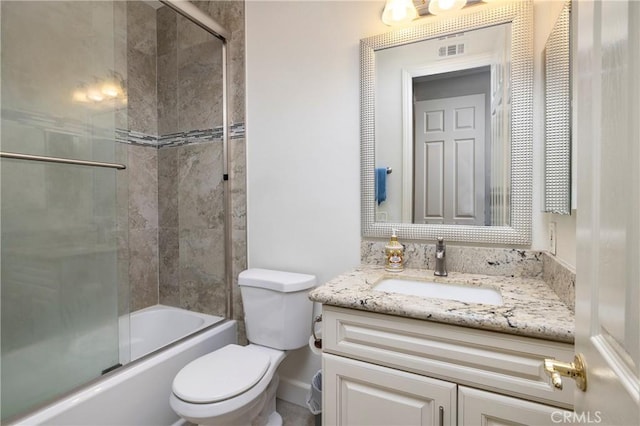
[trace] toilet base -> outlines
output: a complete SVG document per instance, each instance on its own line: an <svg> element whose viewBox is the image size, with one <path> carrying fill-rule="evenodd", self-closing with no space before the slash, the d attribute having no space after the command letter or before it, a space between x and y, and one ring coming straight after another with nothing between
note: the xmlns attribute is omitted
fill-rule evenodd
<svg viewBox="0 0 640 426"><path fill-rule="evenodd" d="M279 382L279 377L276 373L264 392L247 406L242 409L234 413L229 413L225 415L209 419L209 421L202 422L198 422L198 426L282 426L283 423L282 418L276 411L276 395Z"/></svg>
<svg viewBox="0 0 640 426"><path fill-rule="evenodd" d="M251 426L282 426L283 423L282 418L276 410L276 395L279 382L279 376L276 374L265 391L265 400L264 405L259 414L251 422Z"/></svg>
<svg viewBox="0 0 640 426"><path fill-rule="evenodd" d="M283 420L280 414L279 413L274 411L269 416L267 420L267 423L262 426L283 426ZM187 423L187 421L183 419L182 419L171 426L185 426ZM251 423L251 426L257 426L253 423ZM200 426L207 426L205 425L197 425Z"/></svg>
<svg viewBox="0 0 640 426"><path fill-rule="evenodd" d="M282 426L283 424L283 420L279 413L278 414L275 410L269 417L266 426Z"/></svg>

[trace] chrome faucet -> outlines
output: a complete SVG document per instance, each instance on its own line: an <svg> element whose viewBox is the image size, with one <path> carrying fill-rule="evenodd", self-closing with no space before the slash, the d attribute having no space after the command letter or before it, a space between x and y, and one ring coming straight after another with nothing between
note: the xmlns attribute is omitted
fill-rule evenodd
<svg viewBox="0 0 640 426"><path fill-rule="evenodd" d="M435 258L436 263L434 271L434 275L439 276L447 276L448 274L446 267L446 250L444 240L442 237L438 237L437 240Z"/></svg>

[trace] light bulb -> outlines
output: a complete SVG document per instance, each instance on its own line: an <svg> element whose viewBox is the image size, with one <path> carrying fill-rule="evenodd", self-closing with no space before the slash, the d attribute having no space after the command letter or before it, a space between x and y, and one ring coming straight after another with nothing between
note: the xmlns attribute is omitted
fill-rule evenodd
<svg viewBox="0 0 640 426"><path fill-rule="evenodd" d="M387 0L382 16L382 21L387 25L393 25L402 24L410 22L417 17L417 11L412 1L413 0Z"/></svg>
<svg viewBox="0 0 640 426"><path fill-rule="evenodd" d="M454 0L437 0L441 9L443 10L447 10L451 9L454 5Z"/></svg>
<svg viewBox="0 0 640 426"><path fill-rule="evenodd" d="M407 12L405 8L401 7L394 7L396 8L392 8L392 20L395 22L400 22L404 20L407 16Z"/></svg>
<svg viewBox="0 0 640 426"><path fill-rule="evenodd" d="M430 0L428 7L429 13L435 15L440 15L449 14L457 11L463 8L466 4L468 0Z"/></svg>

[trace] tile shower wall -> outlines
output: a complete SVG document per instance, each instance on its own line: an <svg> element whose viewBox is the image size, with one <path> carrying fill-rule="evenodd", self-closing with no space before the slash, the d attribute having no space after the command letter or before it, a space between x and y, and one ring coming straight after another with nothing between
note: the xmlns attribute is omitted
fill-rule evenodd
<svg viewBox="0 0 640 426"><path fill-rule="evenodd" d="M129 130L122 135L129 143L129 170L131 183L129 208L130 240L130 278L132 290L132 310L159 303L225 316L224 257L224 225L222 163L222 83L221 42L164 6L156 11L144 3L136 2L128 5L129 27L128 55L129 91ZM233 277L246 267L246 201L244 130L244 3L227 1L193 3L233 33L228 45L230 152L232 158L229 171L232 200L233 255ZM234 285L235 318L242 320L242 309L238 290ZM151 84L149 76L157 77L157 84Z"/></svg>
<svg viewBox="0 0 640 426"><path fill-rule="evenodd" d="M146 140L153 142L157 140L158 121L157 114L156 64L157 60L157 26L155 9L143 2L126 2L127 30L127 78L128 106L127 110L129 134L137 135L136 144L128 144L129 212L129 258L130 310L134 311L158 303L159 226L158 221L158 152L155 143L142 144L144 135L148 135Z"/></svg>
<svg viewBox="0 0 640 426"><path fill-rule="evenodd" d="M158 152L156 148L131 145L128 150L129 192L129 280L131 292L130 302L132 311L137 310L158 303L158 185L157 164Z"/></svg>
<svg viewBox="0 0 640 426"><path fill-rule="evenodd" d="M239 273L247 267L246 206L246 145L244 136L245 104L245 1L197 1L193 3L212 17L230 32L231 36L227 43L228 55L228 117L231 128L231 136L229 142L230 161L229 168L229 188L231 192L231 228L232 235L231 260L233 283L232 291L233 305L233 318L237 320L239 325L239 343L245 342L244 317L237 279Z"/></svg>
<svg viewBox="0 0 640 426"><path fill-rule="evenodd" d="M164 148L159 149L159 180L161 189L176 196L172 198L161 191L160 215L161 221L160 242L161 262L159 287L161 303L218 315L225 315L224 258L224 223L222 175L222 145L219 141L206 143Z"/></svg>

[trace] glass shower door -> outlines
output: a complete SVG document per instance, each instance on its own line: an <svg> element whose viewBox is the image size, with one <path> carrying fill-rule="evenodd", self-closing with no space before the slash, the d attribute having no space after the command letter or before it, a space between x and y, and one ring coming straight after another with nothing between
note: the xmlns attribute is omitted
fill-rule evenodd
<svg viewBox="0 0 640 426"><path fill-rule="evenodd" d="M127 184L126 171L85 165L63 164L3 157L0 166L1 259L0 268L1 304L1 406L2 420L24 413L45 402L92 380L129 358L125 350L119 347L120 333L128 331L128 302L126 246ZM126 35L126 15L122 15L120 2L45 1L41 2L1 1L1 81L2 87L1 152L111 163L126 163L126 151L116 141L117 129L126 128L126 94L124 88L127 56L120 54Z"/></svg>

